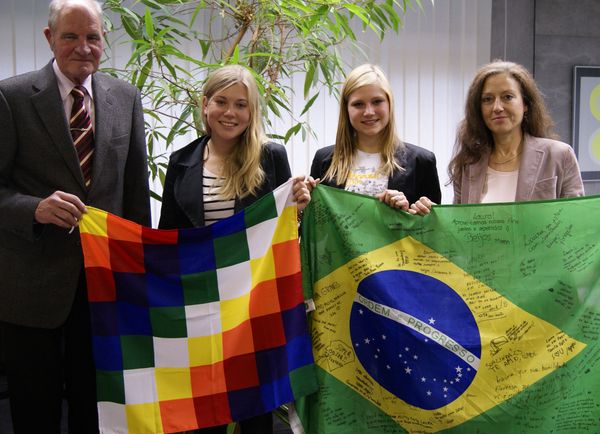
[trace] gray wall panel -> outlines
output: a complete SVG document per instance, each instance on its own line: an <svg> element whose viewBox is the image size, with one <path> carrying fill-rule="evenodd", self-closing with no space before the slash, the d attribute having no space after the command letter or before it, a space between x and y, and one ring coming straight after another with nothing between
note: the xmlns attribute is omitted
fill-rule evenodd
<svg viewBox="0 0 600 434"><path fill-rule="evenodd" d="M492 58L505 54L504 58L523 64L533 73L540 88L546 97L547 104L556 124L556 130L564 142L572 143L573 67L577 65L600 65L600 28L597 24L600 19L600 0L493 0L492 7L492 37L491 48ZM585 181L586 194L600 194L600 181ZM532 39L527 32L531 31Z"/></svg>

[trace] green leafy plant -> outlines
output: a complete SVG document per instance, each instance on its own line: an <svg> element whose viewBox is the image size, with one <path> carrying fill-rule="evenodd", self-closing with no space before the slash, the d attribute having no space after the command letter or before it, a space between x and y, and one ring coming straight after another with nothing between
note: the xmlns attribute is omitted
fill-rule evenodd
<svg viewBox="0 0 600 434"><path fill-rule="evenodd" d="M126 43L132 47L131 57L123 68L112 68L110 72L134 84L141 90L148 119L146 127L150 171L154 180L157 176L163 181L166 168L166 156L156 149L168 149L178 137L192 130L202 132L201 103L201 90L204 79L211 70L227 63L239 63L251 67L264 97L266 119L285 116L293 120L289 130L273 137L286 142L294 135L311 133L303 118L321 92L335 93L345 66L339 51L343 42L361 50L354 28L375 32L381 39L388 30L397 32L402 24L402 17L408 8L420 4L420 0L115 0L107 0L104 5L108 12L107 28L113 35L121 34L112 44ZM288 84L289 78L299 73L304 75L303 96L304 106L300 113L293 113L291 107L292 91Z"/></svg>

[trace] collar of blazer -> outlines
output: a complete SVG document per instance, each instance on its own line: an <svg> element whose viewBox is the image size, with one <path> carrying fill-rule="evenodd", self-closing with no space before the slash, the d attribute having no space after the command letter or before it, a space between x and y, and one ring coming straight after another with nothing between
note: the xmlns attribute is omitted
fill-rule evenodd
<svg viewBox="0 0 600 434"><path fill-rule="evenodd" d="M531 199L541 163L542 164L546 151L544 147L540 145L539 140L525 133L524 144L519 169L515 201L526 201ZM486 152L478 162L469 166L467 175L470 185L468 201L465 203L480 203L485 182L490 153Z"/></svg>

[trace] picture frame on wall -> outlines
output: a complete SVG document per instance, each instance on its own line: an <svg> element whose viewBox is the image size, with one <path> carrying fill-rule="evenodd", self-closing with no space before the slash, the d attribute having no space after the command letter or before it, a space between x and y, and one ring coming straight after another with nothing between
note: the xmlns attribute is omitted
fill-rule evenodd
<svg viewBox="0 0 600 434"><path fill-rule="evenodd" d="M583 180L600 180L600 66L574 66L573 119L573 132L572 145L577 156Z"/></svg>

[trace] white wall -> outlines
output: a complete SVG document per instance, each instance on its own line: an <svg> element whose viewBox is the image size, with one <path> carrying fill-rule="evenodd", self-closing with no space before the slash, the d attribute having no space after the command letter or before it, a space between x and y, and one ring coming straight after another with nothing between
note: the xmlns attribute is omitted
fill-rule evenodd
<svg viewBox="0 0 600 434"><path fill-rule="evenodd" d="M456 126L462 117L466 90L477 68L490 60L491 0L435 0L435 7L427 0L422 0L423 9L414 8L406 14L404 28L397 34L389 33L382 43L372 32L357 32L369 57L365 59L350 51L345 54L349 69L365 62L380 64L390 79L396 100L397 122L401 138L431 150L436 153L441 183L447 182L446 168L452 151ZM52 56L42 32L46 22L48 0L0 0L0 79L44 66ZM323 92L306 116L317 137L307 136L305 141L299 136L293 138L287 146L293 174L307 173L314 153L320 147L333 144L338 113L338 102ZM303 77L297 76L290 84L295 91L293 103L299 113L303 105ZM128 58L127 47L120 44L114 44L108 66L115 66ZM273 132L283 133L292 125L291 121L273 120ZM452 190L443 186L443 203L452 202ZM153 214L156 223L160 207L159 203L154 203ZM195 137L192 133L182 140L181 145ZM158 183L153 190L161 191Z"/></svg>

